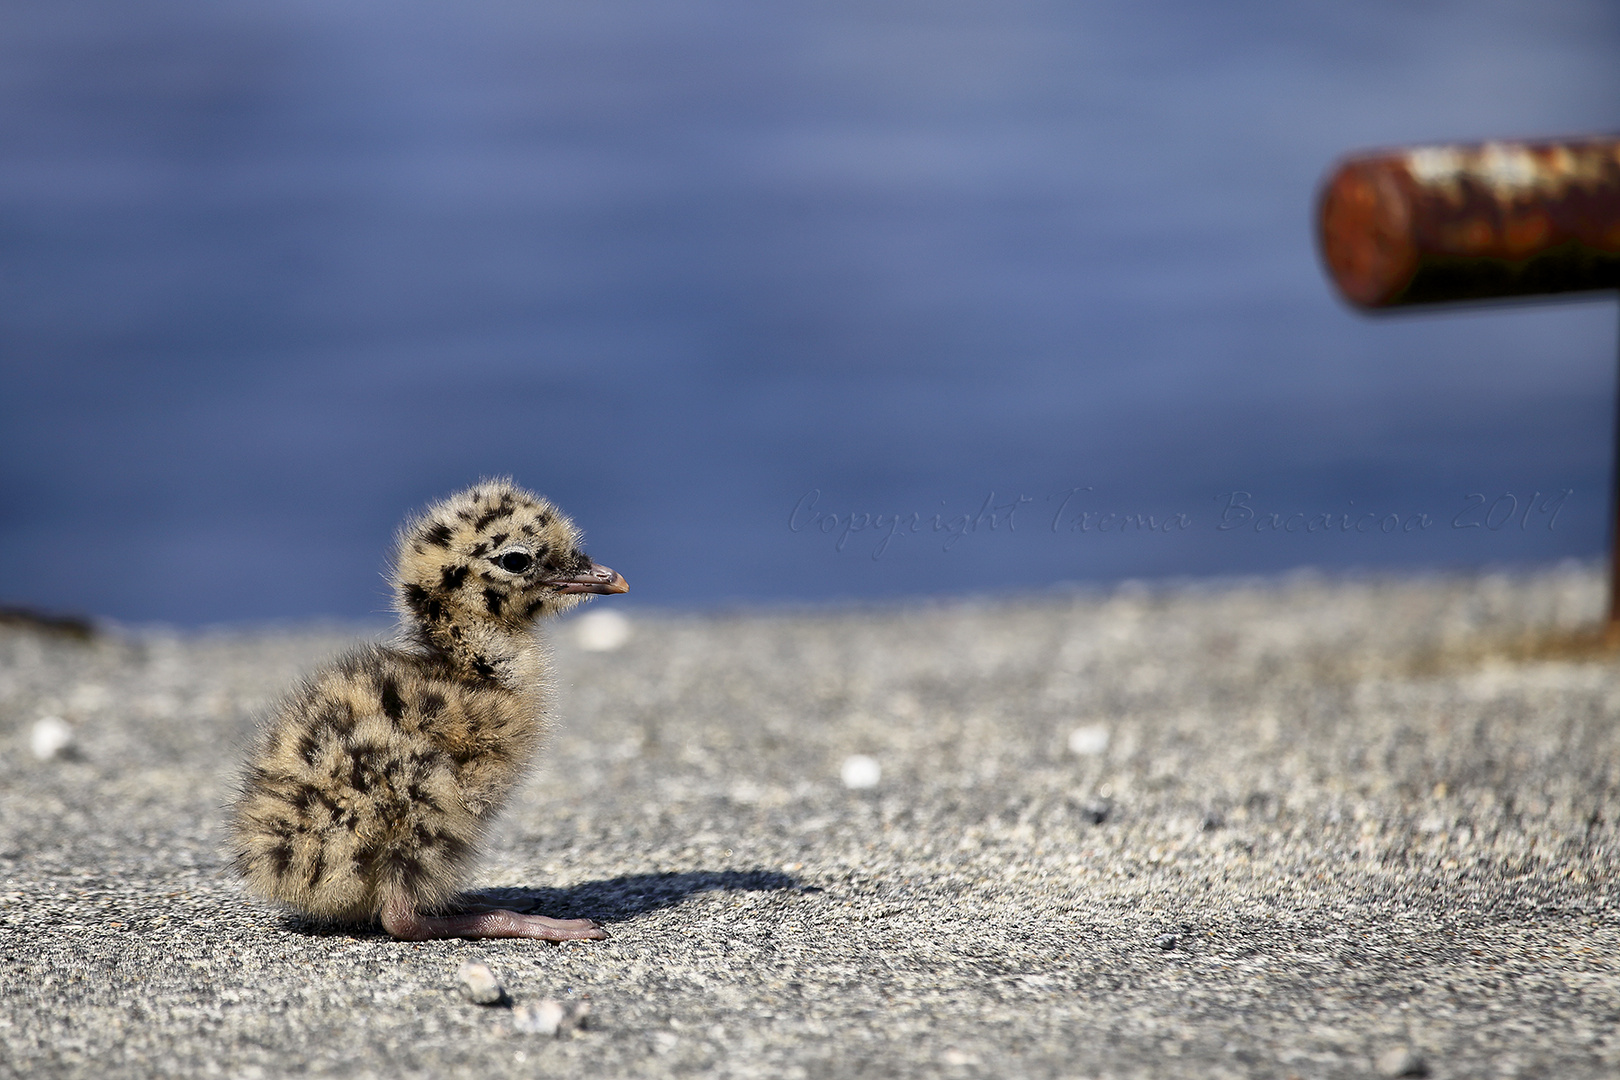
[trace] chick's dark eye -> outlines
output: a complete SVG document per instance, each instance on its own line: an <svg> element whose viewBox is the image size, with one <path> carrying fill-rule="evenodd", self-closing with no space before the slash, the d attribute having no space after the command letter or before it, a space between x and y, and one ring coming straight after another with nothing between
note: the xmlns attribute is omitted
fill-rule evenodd
<svg viewBox="0 0 1620 1080"><path fill-rule="evenodd" d="M501 568L511 573L523 573L529 569L533 561L529 554L519 551L511 551L498 557L497 562Z"/></svg>

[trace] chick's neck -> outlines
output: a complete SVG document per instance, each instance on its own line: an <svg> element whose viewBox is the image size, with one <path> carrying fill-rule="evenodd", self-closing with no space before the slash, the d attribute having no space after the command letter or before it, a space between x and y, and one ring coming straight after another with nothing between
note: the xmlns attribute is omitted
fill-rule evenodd
<svg viewBox="0 0 1620 1080"><path fill-rule="evenodd" d="M438 618L415 618L407 620L406 635L421 651L453 668L464 678L476 682L490 681L515 691L528 690L542 681L544 674L544 653L530 627L514 628L468 614L448 605Z"/></svg>

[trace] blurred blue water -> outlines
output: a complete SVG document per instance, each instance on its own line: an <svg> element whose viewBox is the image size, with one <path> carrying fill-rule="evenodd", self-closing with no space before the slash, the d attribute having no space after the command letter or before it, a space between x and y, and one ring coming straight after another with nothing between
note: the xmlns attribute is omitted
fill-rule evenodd
<svg viewBox="0 0 1620 1080"><path fill-rule="evenodd" d="M586 527L592 552L629 577L633 601L677 605L1038 589L1057 581L1278 570L1293 566L1460 566L1596 554L1602 546L1615 381L1616 315L1612 299L1364 319L1335 301L1316 264L1310 227L1315 186L1337 154L1387 143L1613 130L1620 125L1620 11L1608 2L1353 4L939 0L761 4L700 0L589 3L330 0L269 6L217 0L15 0L0 27L0 602L180 623L382 611L381 557L403 512L485 474L507 474L554 497ZM1217 528L1237 490L1259 517L1240 528ZM980 511L1013 503L1014 532Z"/></svg>

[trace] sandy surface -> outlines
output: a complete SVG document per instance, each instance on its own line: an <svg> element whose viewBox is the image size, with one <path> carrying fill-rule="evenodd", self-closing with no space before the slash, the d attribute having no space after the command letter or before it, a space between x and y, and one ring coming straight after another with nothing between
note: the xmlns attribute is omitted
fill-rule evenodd
<svg viewBox="0 0 1620 1080"><path fill-rule="evenodd" d="M640 615L619 650L583 651L575 623L554 634L562 691L551 749L498 828L478 881L523 908L606 921L611 941L553 946L529 942L396 943L369 931L327 931L247 900L224 869L220 807L257 715L301 672L354 637L333 628L192 636L109 634L90 642L0 626L0 1076L757 1076L1352 1077L1421 1069L1436 1077L1620 1075L1620 666L1577 639L1601 607L1601 579L1589 568L1565 567L1528 576L1350 581L1311 579L888 609L698 617ZM591 998L590 1026L556 1039L517 1030L526 1006ZM502 978L514 1007L473 1005L457 992L457 966L482 959ZM43 762L30 749L36 722L49 715L72 726L73 748ZM852 754L882 767L876 787L849 789L840 775Z"/></svg>

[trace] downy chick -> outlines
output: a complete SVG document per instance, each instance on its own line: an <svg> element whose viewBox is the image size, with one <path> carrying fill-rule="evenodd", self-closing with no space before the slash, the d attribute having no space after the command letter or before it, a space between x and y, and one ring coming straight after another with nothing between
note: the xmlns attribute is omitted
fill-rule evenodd
<svg viewBox="0 0 1620 1080"><path fill-rule="evenodd" d="M482 834L528 766L543 734L548 684L548 655L531 630L536 620L568 610L589 595L627 592L623 577L586 556L575 525L549 502L502 479L483 482L430 507L403 527L390 578L402 624L398 645L361 648L315 674L277 709L243 775L231 822L235 865L251 890L321 920L364 924L377 918L398 939L513 937L562 940L607 936L591 919L561 920L503 910L440 914L465 886Z"/></svg>

